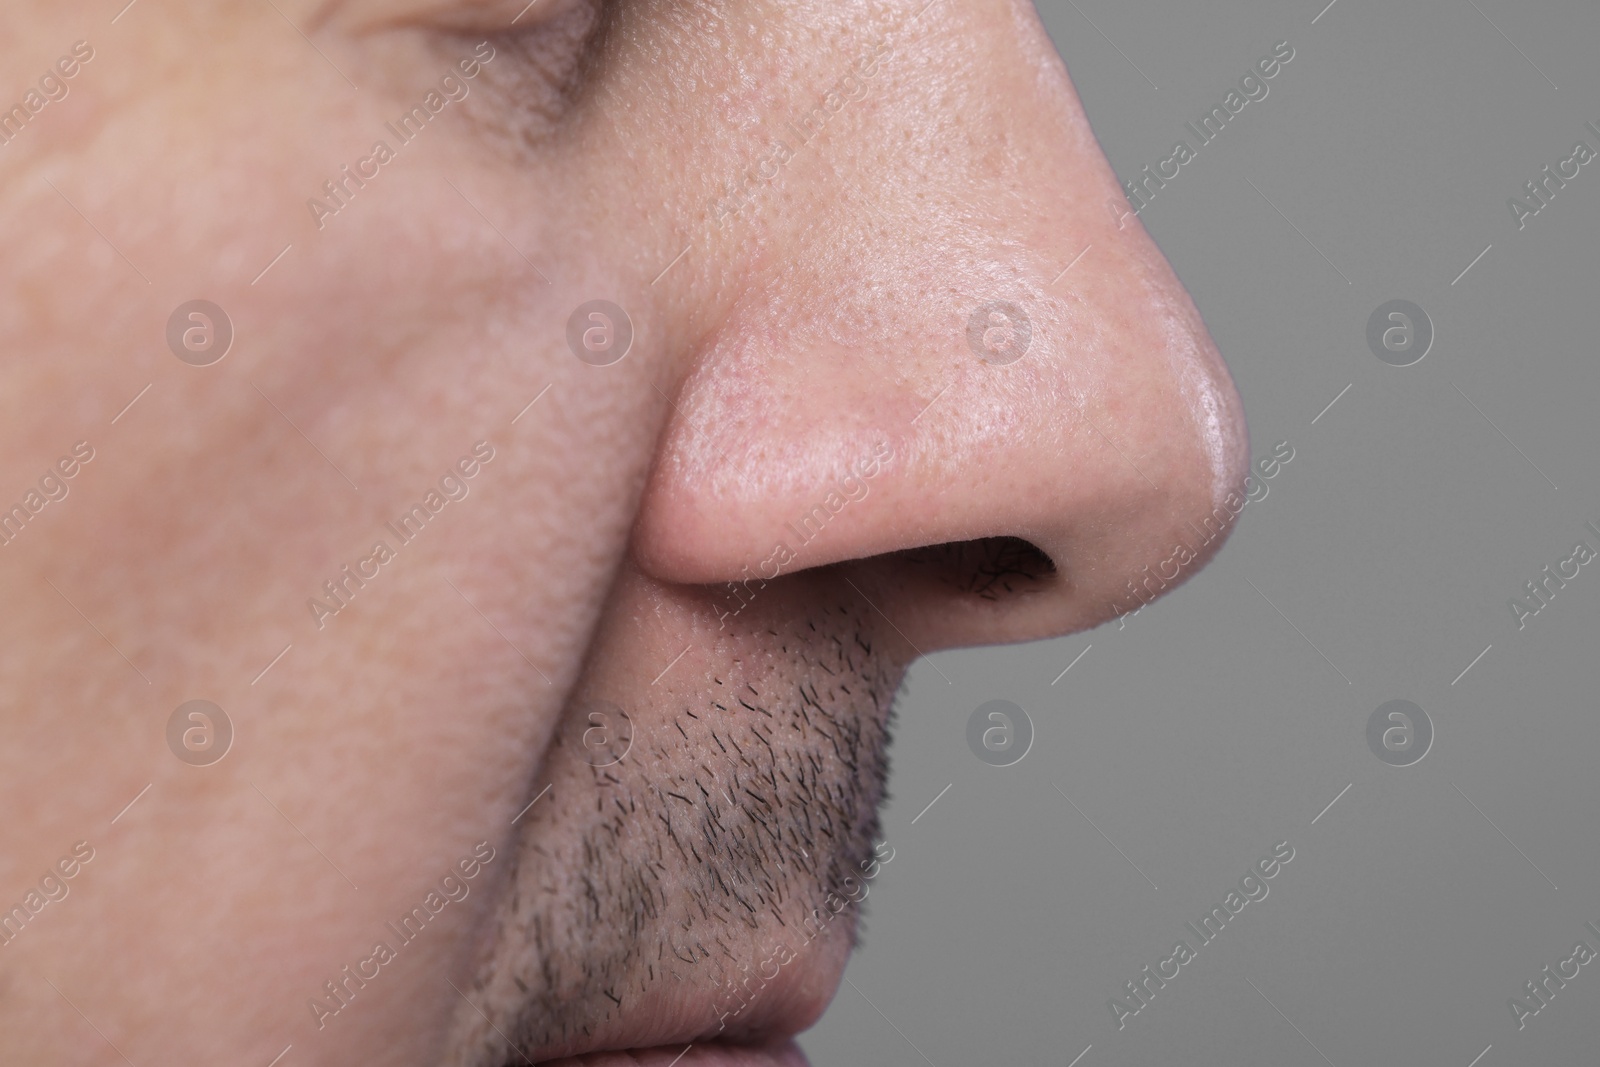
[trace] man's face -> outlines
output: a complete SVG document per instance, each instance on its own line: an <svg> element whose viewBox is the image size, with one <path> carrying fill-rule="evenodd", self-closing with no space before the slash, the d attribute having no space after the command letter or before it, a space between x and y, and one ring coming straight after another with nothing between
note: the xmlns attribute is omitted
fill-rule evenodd
<svg viewBox="0 0 1600 1067"><path fill-rule="evenodd" d="M657 1047L640 1062L790 1064L788 1038L820 1016L845 965L860 900L893 848L876 837L890 705L908 662L942 647L1057 636L1132 609L1172 582L1148 577L1239 486L1247 447L1235 392L1192 304L1131 214L1032 7L1021 0L310 0L25 2L0 14L0 139L4 360L0 367L1 805L0 1029L7 1064L270 1063L496 1064Z"/></svg>

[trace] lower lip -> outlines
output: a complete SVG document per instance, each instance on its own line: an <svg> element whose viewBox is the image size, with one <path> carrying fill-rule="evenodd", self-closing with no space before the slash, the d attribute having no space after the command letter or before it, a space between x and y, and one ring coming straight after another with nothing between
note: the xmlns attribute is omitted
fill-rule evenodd
<svg viewBox="0 0 1600 1067"><path fill-rule="evenodd" d="M718 1044L671 1046L616 1052L600 1052L548 1062L541 1067L811 1067L796 1042L788 1041L781 1045L758 1048Z"/></svg>

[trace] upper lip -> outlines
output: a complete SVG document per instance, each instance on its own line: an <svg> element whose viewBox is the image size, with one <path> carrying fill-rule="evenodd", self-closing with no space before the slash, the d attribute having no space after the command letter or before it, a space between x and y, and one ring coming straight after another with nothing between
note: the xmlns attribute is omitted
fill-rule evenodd
<svg viewBox="0 0 1600 1067"><path fill-rule="evenodd" d="M769 979L758 975L754 965L739 977L749 982L743 1009L726 986L714 987L700 974L678 981L657 967L655 982L629 1000L626 995L611 1019L587 1033L525 1050L534 1063L606 1052L621 1052L666 1046L701 1045L768 1047L778 1046L815 1023L829 1004L842 978L842 966L829 965L817 947L800 948L793 959Z"/></svg>

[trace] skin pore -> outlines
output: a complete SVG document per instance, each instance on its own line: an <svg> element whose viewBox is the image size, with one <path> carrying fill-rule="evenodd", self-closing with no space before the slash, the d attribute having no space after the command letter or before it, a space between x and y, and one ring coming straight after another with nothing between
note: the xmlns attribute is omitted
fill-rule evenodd
<svg viewBox="0 0 1600 1067"><path fill-rule="evenodd" d="M16 0L0 18L0 108L21 100L82 41L93 55L0 143L0 503L9 508L82 442L94 455L0 545L0 888L0 906L26 912L0 946L0 1064L207 1062L309 1064L502 1065L618 1050L697 1044L684 1064L794 1062L785 1042L827 1007L855 935L855 883L893 850L878 837L891 704L908 663L938 648L1049 637L1105 621L1134 577L1241 482L1247 442L1236 393L1195 309L1139 223L1105 210L1118 190L1053 47L1024 0L137 0ZM166 337L175 308L199 298L223 308L234 332L226 357L205 366L177 358ZM566 341L573 310L600 298L626 309L633 347L608 367L580 360ZM174 709L194 699L223 708L234 734L225 759L194 766L168 742ZM974 311L999 300L1027 313L1030 343L1019 360L985 360L967 339ZM34 912L24 898L79 841L94 849L60 898ZM395 528L430 493L441 502L403 538ZM403 940L392 928L421 905L420 933Z"/></svg>

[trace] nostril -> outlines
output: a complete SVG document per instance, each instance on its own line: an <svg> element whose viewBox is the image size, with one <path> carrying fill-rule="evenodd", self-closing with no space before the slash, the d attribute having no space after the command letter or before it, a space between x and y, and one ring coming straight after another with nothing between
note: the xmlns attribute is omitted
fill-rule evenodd
<svg viewBox="0 0 1600 1067"><path fill-rule="evenodd" d="M1009 536L994 536L901 550L891 556L923 569L932 578L965 594L988 600L998 600L1007 596L1039 591L1049 585L1056 576L1057 568L1050 556L1026 539Z"/></svg>

